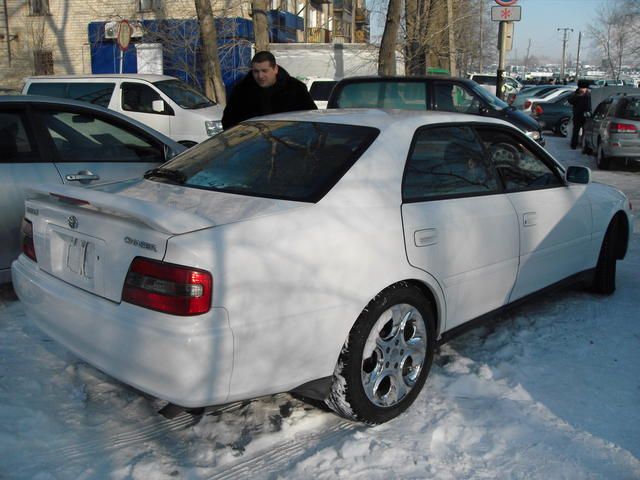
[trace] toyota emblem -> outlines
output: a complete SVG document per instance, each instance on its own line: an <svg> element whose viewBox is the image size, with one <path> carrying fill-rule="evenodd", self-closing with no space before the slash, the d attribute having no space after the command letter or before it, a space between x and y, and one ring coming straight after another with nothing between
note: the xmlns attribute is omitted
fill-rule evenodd
<svg viewBox="0 0 640 480"><path fill-rule="evenodd" d="M73 215L68 217L68 225L73 229L77 228L78 226L78 219L74 216Z"/></svg>

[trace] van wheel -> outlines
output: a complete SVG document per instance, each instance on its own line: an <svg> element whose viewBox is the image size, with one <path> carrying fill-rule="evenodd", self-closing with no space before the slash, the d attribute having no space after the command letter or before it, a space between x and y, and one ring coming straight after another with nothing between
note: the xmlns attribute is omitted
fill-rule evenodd
<svg viewBox="0 0 640 480"><path fill-rule="evenodd" d="M325 401L330 408L340 415L350 419L372 424L383 423L397 416L410 406L422 389L432 363L435 346L435 324L433 308L418 288L405 282L401 282L384 290L371 301L358 317L343 347L335 370L330 394Z"/></svg>
<svg viewBox="0 0 640 480"><path fill-rule="evenodd" d="M596 162L598 169L605 170L609 170L610 166L611 159L605 155L602 143L599 143L596 154Z"/></svg>

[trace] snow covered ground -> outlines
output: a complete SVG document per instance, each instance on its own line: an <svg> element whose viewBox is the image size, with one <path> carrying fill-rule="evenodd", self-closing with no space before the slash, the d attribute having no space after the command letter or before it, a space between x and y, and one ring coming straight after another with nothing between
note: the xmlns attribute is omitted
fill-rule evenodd
<svg viewBox="0 0 640 480"><path fill-rule="evenodd" d="M197 417L185 413L169 421L154 412L163 405L97 371L52 342L25 318L21 305L7 288L0 293L0 479L221 479L225 478L508 479L640 479L640 235L635 234L626 259L618 264L618 289L612 297L596 296L576 288L554 293L502 316L496 323L473 330L441 348L422 394L404 415L377 428L353 424L283 394L232 406ZM640 168L617 172L593 172L596 179L617 185L631 197L637 213L640 209ZM593 159L568 149L568 140L548 136L548 148L564 163L594 165Z"/></svg>

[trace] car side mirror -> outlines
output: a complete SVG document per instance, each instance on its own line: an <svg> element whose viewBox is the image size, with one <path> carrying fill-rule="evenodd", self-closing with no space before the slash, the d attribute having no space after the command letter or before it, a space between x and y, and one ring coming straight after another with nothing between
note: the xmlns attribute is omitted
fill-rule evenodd
<svg viewBox="0 0 640 480"><path fill-rule="evenodd" d="M587 118L591 118L592 115L591 112L585 112L584 117Z"/></svg>
<svg viewBox="0 0 640 480"><path fill-rule="evenodd" d="M165 110L165 102L161 99L157 100L153 100L152 103L152 110L155 112L159 113L163 113Z"/></svg>
<svg viewBox="0 0 640 480"><path fill-rule="evenodd" d="M567 181L571 183L582 184L589 184L591 181L591 171L588 167L580 166L569 166L566 172L565 177Z"/></svg>
<svg viewBox="0 0 640 480"><path fill-rule="evenodd" d="M488 106L484 105L481 104L478 109L478 113L482 115L486 115L489 114L490 111Z"/></svg>

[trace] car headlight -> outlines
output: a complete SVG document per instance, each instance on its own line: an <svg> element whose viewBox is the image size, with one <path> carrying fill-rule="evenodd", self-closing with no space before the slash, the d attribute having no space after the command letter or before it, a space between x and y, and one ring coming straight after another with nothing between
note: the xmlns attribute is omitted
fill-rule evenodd
<svg viewBox="0 0 640 480"><path fill-rule="evenodd" d="M529 131L525 133L527 134L526 135L533 139L537 141L540 140L541 136L541 135L539 131Z"/></svg>
<svg viewBox="0 0 640 480"><path fill-rule="evenodd" d="M206 122L205 120L205 126L206 132L208 136L213 136L222 131L222 122L220 121L207 120Z"/></svg>

